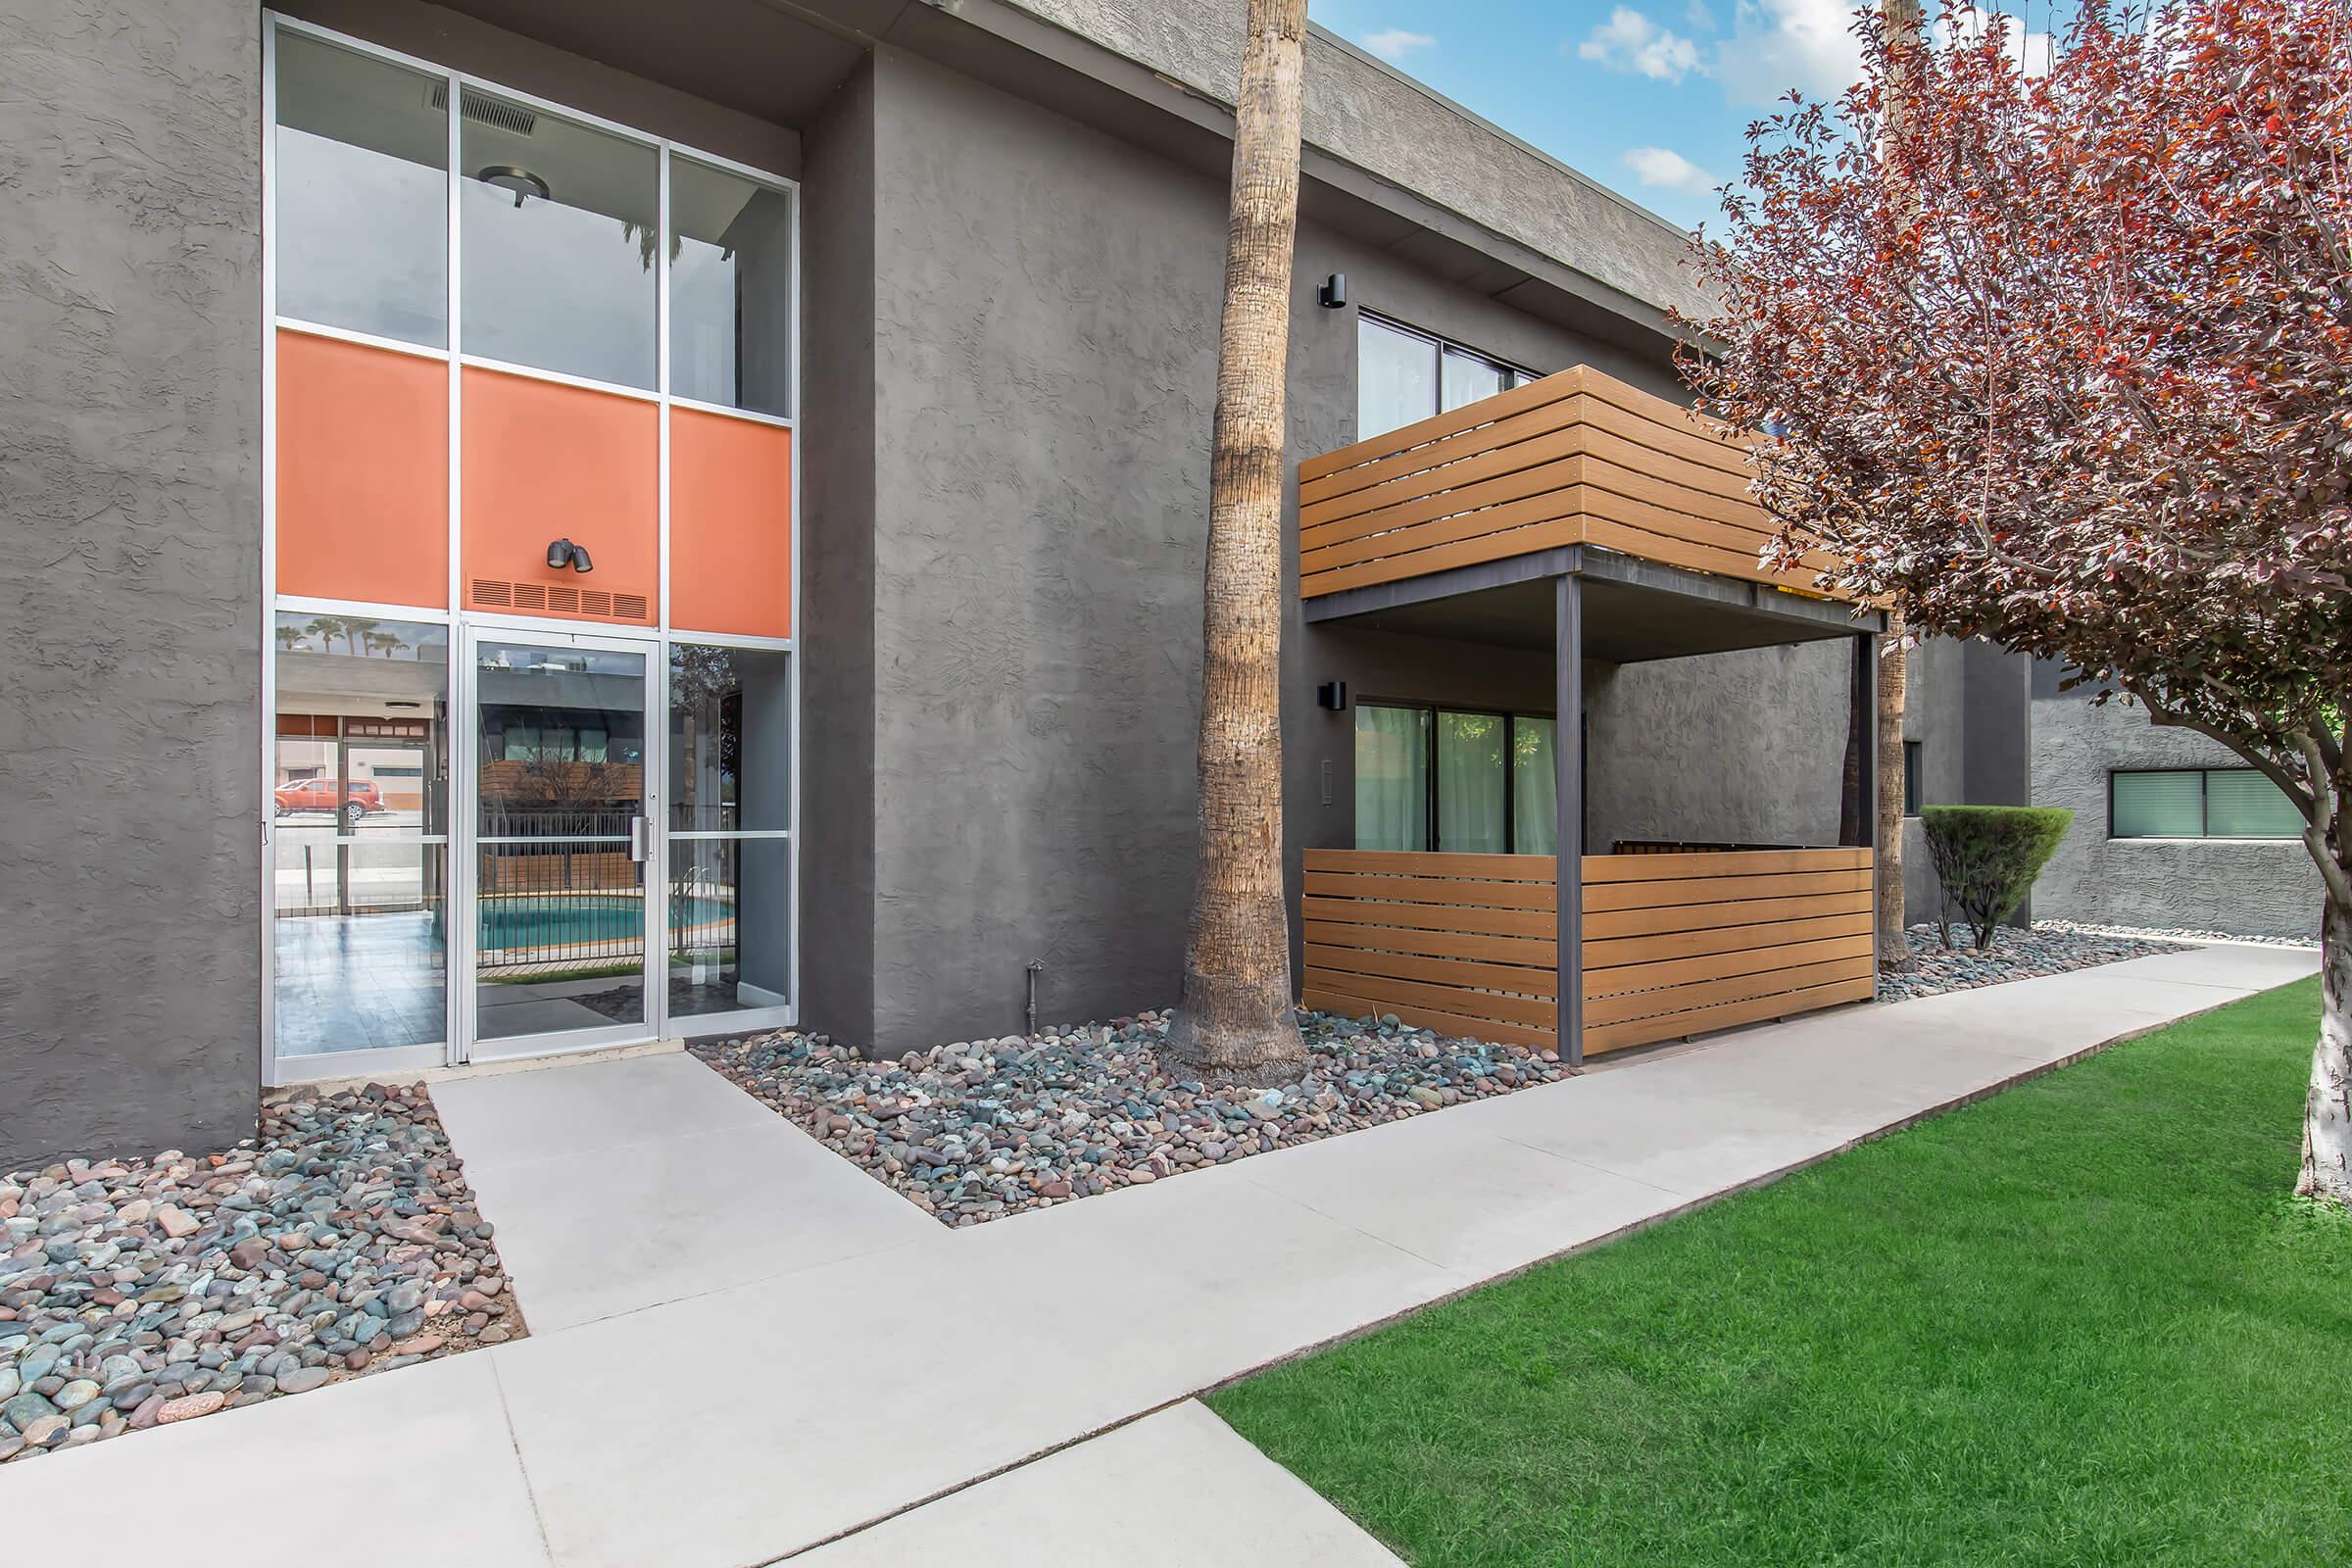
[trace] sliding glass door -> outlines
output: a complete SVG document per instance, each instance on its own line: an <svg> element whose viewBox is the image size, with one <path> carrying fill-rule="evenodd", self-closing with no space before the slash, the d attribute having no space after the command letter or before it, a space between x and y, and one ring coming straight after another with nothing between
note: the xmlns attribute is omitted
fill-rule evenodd
<svg viewBox="0 0 2352 1568"><path fill-rule="evenodd" d="M1554 854L1557 841L1556 722L1545 715L1361 702L1355 709L1355 847L1364 850L1480 854Z"/></svg>

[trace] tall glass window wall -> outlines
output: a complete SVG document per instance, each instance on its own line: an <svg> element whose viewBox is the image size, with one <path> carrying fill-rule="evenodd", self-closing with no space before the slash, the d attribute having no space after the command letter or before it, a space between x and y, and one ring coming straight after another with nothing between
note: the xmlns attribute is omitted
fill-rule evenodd
<svg viewBox="0 0 2352 1568"><path fill-rule="evenodd" d="M512 804L452 771L452 734L473 736L477 773L666 771L652 875L668 870L667 899L643 898L645 931L612 940L662 946L669 985L635 1016L672 1031L790 1003L793 977L792 870L794 707L789 639L678 612L680 624L732 633L726 647L670 638L666 622L645 628L646 677L668 682L668 743L606 715L481 701L453 714L452 654L463 620L438 599L406 613L365 610L399 593L278 601L273 630L275 730L264 805L271 819L271 1046L281 1061L340 1052L445 1046L450 1023L450 875L498 836L481 818ZM736 452L711 431L790 423L795 414L797 194L785 184L295 24L272 23L271 225L274 325L408 364L450 356L604 388L693 406L698 454ZM629 899L625 847L592 868L622 892L580 884L617 909ZM517 946L487 923L470 935L475 956ZM713 538L707 482L696 525Z"/></svg>

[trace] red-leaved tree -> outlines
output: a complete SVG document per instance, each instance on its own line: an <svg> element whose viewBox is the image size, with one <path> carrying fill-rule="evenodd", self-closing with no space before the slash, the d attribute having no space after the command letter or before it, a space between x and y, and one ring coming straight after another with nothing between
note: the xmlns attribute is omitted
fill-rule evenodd
<svg viewBox="0 0 2352 1568"><path fill-rule="evenodd" d="M1830 581L1901 610L1915 634L1977 635L2074 666L2082 682L2143 704L2155 722L2204 732L2274 781L2301 810L2324 884L2324 1017L2311 1076L2299 1192L2352 1203L2352 830L2343 722L2352 677L2352 0L2182 0L2126 14L2091 0L2044 69L2022 73L2016 37L1953 7L1921 37L1861 23L1865 79L1836 106L1798 102L1751 129L1745 191L1727 198L1725 233L1697 247L1718 314L1691 324L1714 342L1686 368L1711 414L1776 435L1758 454L1757 496L1784 525L1778 560L1816 540L1849 564Z"/></svg>

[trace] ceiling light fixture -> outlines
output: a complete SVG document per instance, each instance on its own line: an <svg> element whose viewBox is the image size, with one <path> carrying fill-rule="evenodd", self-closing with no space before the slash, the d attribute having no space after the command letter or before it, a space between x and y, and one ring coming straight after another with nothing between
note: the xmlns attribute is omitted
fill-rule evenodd
<svg viewBox="0 0 2352 1568"><path fill-rule="evenodd" d="M489 165L480 170L476 176L481 182L514 194L515 208L520 208L528 196L548 201L552 193L546 179L520 167L509 165Z"/></svg>

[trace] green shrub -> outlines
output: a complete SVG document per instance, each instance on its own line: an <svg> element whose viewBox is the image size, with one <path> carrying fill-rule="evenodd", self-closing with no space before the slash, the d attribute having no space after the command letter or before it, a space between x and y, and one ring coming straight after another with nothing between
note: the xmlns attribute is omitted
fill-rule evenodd
<svg viewBox="0 0 2352 1568"><path fill-rule="evenodd" d="M1955 908L1965 917L1980 952L1990 948L1999 924L2019 907L2074 818L2074 811L2064 808L1998 806L1942 806L1922 808L1920 814L1932 861L1944 895L1937 922L1946 946L1951 946L1950 921Z"/></svg>

